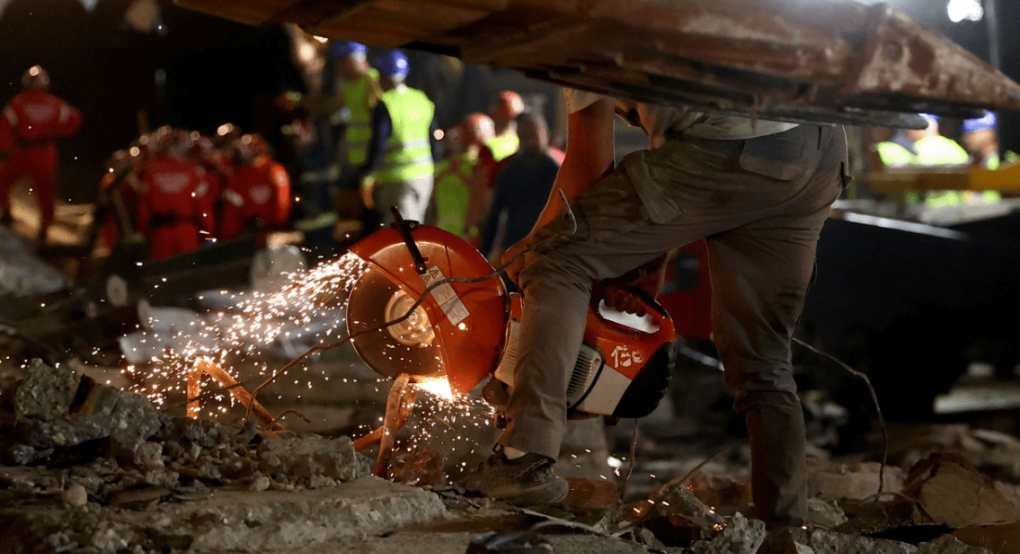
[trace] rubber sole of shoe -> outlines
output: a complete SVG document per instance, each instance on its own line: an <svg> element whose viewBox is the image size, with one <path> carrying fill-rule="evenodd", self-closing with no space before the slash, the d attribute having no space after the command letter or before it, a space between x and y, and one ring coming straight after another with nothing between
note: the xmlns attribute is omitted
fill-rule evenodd
<svg viewBox="0 0 1020 554"><path fill-rule="evenodd" d="M503 501L516 506L535 506L556 504L563 501L567 496L569 492L569 485L567 481L563 479L557 479L557 480L511 494L491 495L490 498Z"/></svg>

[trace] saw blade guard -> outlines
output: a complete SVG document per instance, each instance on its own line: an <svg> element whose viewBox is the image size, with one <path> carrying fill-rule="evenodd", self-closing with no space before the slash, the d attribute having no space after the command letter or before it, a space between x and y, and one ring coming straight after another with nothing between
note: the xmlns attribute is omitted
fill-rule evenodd
<svg viewBox="0 0 1020 554"><path fill-rule="evenodd" d="M454 393L466 394L494 370L503 344L508 318L507 292L501 279L497 276L471 283L445 283L435 288L407 319L382 329L355 337L352 342L359 356L379 374L392 378L406 372L414 381L423 381L446 376ZM402 235L393 228L381 229L356 244L349 250L367 263L367 268L351 290L347 311L347 330L351 335L398 319L404 315L424 293L427 287L445 279L475 279L490 276L494 270L476 249L459 237L436 227L420 225L410 229L411 236L425 263L425 273L416 271L416 263Z"/></svg>

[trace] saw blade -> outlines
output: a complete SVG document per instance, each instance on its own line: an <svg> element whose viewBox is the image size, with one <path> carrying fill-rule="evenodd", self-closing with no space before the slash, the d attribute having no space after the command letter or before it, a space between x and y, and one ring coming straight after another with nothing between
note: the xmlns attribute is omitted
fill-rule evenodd
<svg viewBox="0 0 1020 554"><path fill-rule="evenodd" d="M445 374L442 353L427 314L420 305L406 320L383 329L359 335L352 339L352 343L359 356L376 372L386 377L395 378L403 373L409 374L413 380L439 377ZM375 328L403 316L418 298L387 278L381 271L369 269L359 279L351 291L348 303L346 320L348 332L352 335L365 330Z"/></svg>

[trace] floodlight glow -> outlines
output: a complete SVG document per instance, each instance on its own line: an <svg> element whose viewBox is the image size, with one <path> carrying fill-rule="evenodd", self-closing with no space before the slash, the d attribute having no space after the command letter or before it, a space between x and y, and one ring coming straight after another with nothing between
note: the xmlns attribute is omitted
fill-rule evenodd
<svg viewBox="0 0 1020 554"><path fill-rule="evenodd" d="M983 6L979 0L949 0L947 7L947 13L950 20L954 23L958 23L965 20L972 21L979 21L983 18L984 12Z"/></svg>

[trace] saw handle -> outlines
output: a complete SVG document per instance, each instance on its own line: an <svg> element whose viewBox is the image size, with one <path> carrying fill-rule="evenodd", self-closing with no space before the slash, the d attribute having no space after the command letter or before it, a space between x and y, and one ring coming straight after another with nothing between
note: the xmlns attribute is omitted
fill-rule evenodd
<svg viewBox="0 0 1020 554"><path fill-rule="evenodd" d="M599 310L599 305L606 297L607 289L611 286L604 283L597 283L592 287L591 307L600 321L607 325L618 327L628 331L654 335L668 328L672 329L671 315L655 300L643 292L628 289L629 293L639 297L647 315L659 330L651 333L630 327L608 319L603 316Z"/></svg>
<svg viewBox="0 0 1020 554"><path fill-rule="evenodd" d="M427 271L427 267L423 257L414 240L410 232L419 226L418 221L405 221L396 206L390 206L390 212L395 220L389 225L396 230L401 236L408 249L414 263L416 272L420 275L424 275Z"/></svg>

